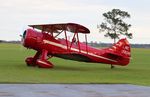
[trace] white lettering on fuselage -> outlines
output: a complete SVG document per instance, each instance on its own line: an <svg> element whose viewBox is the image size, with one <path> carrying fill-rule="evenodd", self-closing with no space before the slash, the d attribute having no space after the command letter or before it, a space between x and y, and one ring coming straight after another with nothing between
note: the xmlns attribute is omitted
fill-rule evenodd
<svg viewBox="0 0 150 97"><path fill-rule="evenodd" d="M121 53L126 55L130 56L130 52L126 50L122 50Z"/></svg>

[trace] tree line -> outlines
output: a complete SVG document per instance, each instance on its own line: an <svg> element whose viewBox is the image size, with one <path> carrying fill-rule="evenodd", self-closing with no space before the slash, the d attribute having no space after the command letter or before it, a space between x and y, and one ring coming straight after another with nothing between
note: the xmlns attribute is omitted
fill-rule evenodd
<svg viewBox="0 0 150 97"><path fill-rule="evenodd" d="M113 45L113 43L109 43L95 42L91 41L91 42L86 43L91 46L99 48L102 47L109 47ZM134 48L150 48L150 44L131 44L131 47ZM21 44L21 41L17 40L19 41L10 41L0 40L0 43L10 43L17 44Z"/></svg>
<svg viewBox="0 0 150 97"><path fill-rule="evenodd" d="M94 47L99 47L97 48L101 47L99 48L103 47L101 48L106 47L110 47L114 44L113 43L109 43L95 42L92 41L87 44ZM150 44L130 44L132 48L150 48Z"/></svg>

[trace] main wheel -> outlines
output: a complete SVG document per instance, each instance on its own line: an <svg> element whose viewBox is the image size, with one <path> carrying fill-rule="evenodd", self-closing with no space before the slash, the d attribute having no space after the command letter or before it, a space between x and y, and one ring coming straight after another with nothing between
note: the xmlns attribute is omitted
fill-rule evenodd
<svg viewBox="0 0 150 97"><path fill-rule="evenodd" d="M27 66L36 66L36 62L33 57L30 57L26 58L25 63L26 61Z"/></svg>

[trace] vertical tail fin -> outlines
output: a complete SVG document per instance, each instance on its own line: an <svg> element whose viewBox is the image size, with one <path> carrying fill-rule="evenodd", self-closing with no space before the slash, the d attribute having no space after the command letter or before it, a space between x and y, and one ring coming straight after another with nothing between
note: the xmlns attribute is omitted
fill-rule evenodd
<svg viewBox="0 0 150 97"><path fill-rule="evenodd" d="M119 40L116 44L115 44L110 48L117 53L118 53L123 56L126 57L130 57L131 55L131 50L130 45L126 38L124 39Z"/></svg>

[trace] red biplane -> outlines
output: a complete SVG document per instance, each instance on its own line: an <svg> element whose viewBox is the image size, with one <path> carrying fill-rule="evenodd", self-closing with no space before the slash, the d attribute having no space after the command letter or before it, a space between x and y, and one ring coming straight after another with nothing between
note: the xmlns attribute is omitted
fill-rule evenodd
<svg viewBox="0 0 150 97"><path fill-rule="evenodd" d="M25 60L28 66L37 66L43 68L52 68L53 66L53 64L52 63L48 61L48 59L54 56L56 57L78 61L87 62L100 63L111 64L111 68L112 67L115 65L126 66L130 61L130 47L129 43L126 39L122 39L120 40L115 44L111 47L102 49L95 48L88 45L87 44L87 34L91 33L90 32L89 29L79 24L71 23L64 23L60 24L50 24L34 25L30 25L28 26L33 28L29 28L24 31L22 40L23 44L23 46L27 48L36 50L37 51L35 55L33 57L29 57ZM84 43L80 42L79 37L79 33L85 34L85 42ZM71 40L70 41L68 35L67 37L68 32L72 32L73 36ZM62 33L63 33L65 37L66 38L58 38L58 36Z"/></svg>

